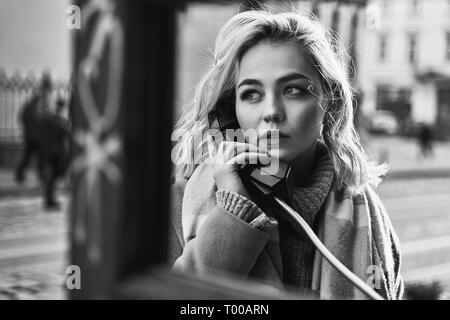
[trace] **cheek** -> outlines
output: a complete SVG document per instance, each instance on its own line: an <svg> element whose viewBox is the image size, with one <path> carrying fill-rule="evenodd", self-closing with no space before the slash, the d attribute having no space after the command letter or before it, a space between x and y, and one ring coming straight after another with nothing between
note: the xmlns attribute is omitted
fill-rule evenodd
<svg viewBox="0 0 450 320"><path fill-rule="evenodd" d="M240 127L244 130L246 130L252 128L257 128L258 121L256 112L247 106L243 106L238 103L236 105L236 116Z"/></svg>
<svg viewBox="0 0 450 320"><path fill-rule="evenodd" d="M320 127L320 124L324 114L323 110L316 104L306 106L302 106L292 111L290 117L291 127L295 133L297 138L304 138L306 137L314 139L316 136Z"/></svg>

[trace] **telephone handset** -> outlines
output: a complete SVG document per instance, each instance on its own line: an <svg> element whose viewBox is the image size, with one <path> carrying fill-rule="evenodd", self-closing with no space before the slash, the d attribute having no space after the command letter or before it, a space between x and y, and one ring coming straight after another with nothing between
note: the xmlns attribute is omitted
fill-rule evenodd
<svg viewBox="0 0 450 320"><path fill-rule="evenodd" d="M254 164L249 164L239 171L240 176L246 188L250 193L254 190L261 193L266 196L272 195L276 195L290 204L294 185L289 178L291 171L290 165L282 161L278 161L278 167L275 173L271 167L269 171L270 165ZM231 129L235 130L240 128L235 111L235 105L234 92L227 95L218 102L216 106L208 115L209 124L212 129L217 129L221 131L225 140L226 138L226 130Z"/></svg>
<svg viewBox="0 0 450 320"><path fill-rule="evenodd" d="M370 287L360 278L354 274L331 253L320 240L304 219L294 210L289 205L292 195L293 187L290 183L289 177L291 170L290 165L279 160L279 168L275 174L269 174L265 171L265 166L259 164L255 165L247 165L239 172L242 181L248 192L252 190L256 190L273 199L282 209L284 218L300 226L305 232L314 245L328 262L359 289L372 299L377 300L383 300L383 298ZM218 102L216 106L208 115L209 124L211 128L220 130L226 140L225 130L230 129L239 129L239 124L235 112L234 92L227 95Z"/></svg>

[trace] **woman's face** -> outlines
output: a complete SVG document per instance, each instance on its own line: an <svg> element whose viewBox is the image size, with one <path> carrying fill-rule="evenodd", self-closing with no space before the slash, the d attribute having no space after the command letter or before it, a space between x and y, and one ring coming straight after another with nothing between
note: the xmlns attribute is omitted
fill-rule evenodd
<svg viewBox="0 0 450 320"><path fill-rule="evenodd" d="M269 130L278 129L280 138L279 143L279 158L284 161L289 162L305 153L310 151L317 138L324 113L318 102L323 103L322 98L323 93L319 74L314 67L311 59L303 48L292 44L280 43L262 42L249 49L243 56L240 62L236 94L236 115L241 128L245 130L251 129L262 130ZM308 90L309 85L313 93Z"/></svg>

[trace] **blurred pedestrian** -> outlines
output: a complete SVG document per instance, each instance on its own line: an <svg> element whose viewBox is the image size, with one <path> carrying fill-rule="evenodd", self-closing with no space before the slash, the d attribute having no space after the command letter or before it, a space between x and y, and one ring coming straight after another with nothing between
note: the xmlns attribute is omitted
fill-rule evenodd
<svg viewBox="0 0 450 320"><path fill-rule="evenodd" d="M61 98L57 98L55 112L47 115L43 120L42 136L43 140L41 147L42 160L45 174L44 181L44 187L45 205L47 209L59 209L59 203L55 197L55 187L58 179L63 177L67 169L69 162L70 127L70 121L62 115L66 106L66 101Z"/></svg>
<svg viewBox="0 0 450 320"><path fill-rule="evenodd" d="M39 178L43 181L43 166L40 146L42 138L42 121L49 112L50 98L52 87L52 81L50 75L44 72L39 87L29 100L24 105L20 113L19 120L23 127L23 151L21 159L16 169L15 176L17 182L22 183L26 178L25 173L30 162L34 157L37 161L37 170Z"/></svg>
<svg viewBox="0 0 450 320"><path fill-rule="evenodd" d="M419 131L418 136L419 152L419 156L425 158L433 157L434 153L433 152L433 141L434 139L432 130L429 125L425 124L422 124Z"/></svg>

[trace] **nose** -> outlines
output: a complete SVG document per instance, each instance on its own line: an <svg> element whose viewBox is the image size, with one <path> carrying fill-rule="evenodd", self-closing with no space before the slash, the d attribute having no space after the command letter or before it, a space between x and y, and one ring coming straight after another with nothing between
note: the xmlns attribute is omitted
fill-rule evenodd
<svg viewBox="0 0 450 320"><path fill-rule="evenodd" d="M277 123L281 122L285 119L285 115L284 108L278 98L274 96L275 97L269 97L267 96L266 100L266 104L264 109L263 118L264 122L268 123L272 122Z"/></svg>

